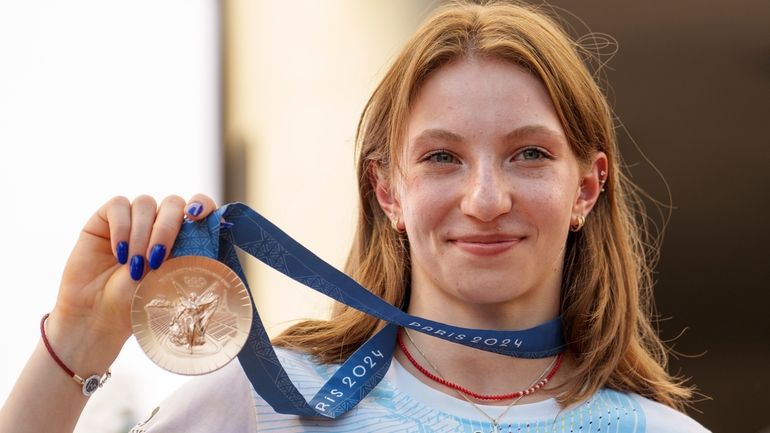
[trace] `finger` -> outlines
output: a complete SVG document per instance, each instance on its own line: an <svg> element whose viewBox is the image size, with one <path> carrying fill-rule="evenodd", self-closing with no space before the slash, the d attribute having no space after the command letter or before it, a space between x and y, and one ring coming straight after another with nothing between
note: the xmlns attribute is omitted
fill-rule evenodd
<svg viewBox="0 0 770 433"><path fill-rule="evenodd" d="M130 202L124 197L113 197L98 209L96 213L92 216L83 228L83 233L98 237L104 239L109 239L112 251L119 263L126 264L128 257L128 243L130 227Z"/></svg>
<svg viewBox="0 0 770 433"><path fill-rule="evenodd" d="M131 205L131 222L129 244L129 250L130 260L129 267L131 278L136 281L140 280L144 273L146 261L144 255L148 247L153 224L155 219L157 206L155 201L151 196L143 195L136 198Z"/></svg>
<svg viewBox="0 0 770 433"><path fill-rule="evenodd" d="M164 199L160 205L153 225L149 243L149 249L147 253L149 269L153 270L158 268L169 254L182 224L185 211L185 200L178 196L169 196Z"/></svg>
<svg viewBox="0 0 770 433"><path fill-rule="evenodd" d="M216 204L212 198L203 194L195 194L189 201L186 207L186 215L189 220L197 221L206 218L210 213L216 209Z"/></svg>
<svg viewBox="0 0 770 433"><path fill-rule="evenodd" d="M103 209L105 209L106 219L108 221L112 250L120 264L127 264L129 253L128 242L130 234L131 222L131 209L129 200L124 197L113 197Z"/></svg>

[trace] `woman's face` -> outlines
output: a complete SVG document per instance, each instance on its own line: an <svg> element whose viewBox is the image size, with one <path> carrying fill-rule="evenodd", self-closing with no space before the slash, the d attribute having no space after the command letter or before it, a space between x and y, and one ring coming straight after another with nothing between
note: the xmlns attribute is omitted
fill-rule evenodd
<svg viewBox="0 0 770 433"><path fill-rule="evenodd" d="M437 70L420 88L411 108L403 154L403 175L390 184L378 183L378 197L388 215L398 217L408 236L412 263L412 303L439 306L455 305L463 308L483 306L520 305L532 317L536 308L548 317L533 319L534 323L557 315L565 244L571 221L590 210L592 189L587 193L582 186L592 175L590 168L582 169L570 148L552 103L542 83L521 67L501 60L485 58L472 58L453 62Z"/></svg>

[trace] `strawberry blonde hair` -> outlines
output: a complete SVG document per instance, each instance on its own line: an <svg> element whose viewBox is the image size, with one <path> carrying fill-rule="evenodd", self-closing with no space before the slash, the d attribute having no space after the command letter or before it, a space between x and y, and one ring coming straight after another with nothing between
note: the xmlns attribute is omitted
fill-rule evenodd
<svg viewBox="0 0 770 433"><path fill-rule="evenodd" d="M440 8L414 33L370 98L362 114L357 132L357 167L360 201L357 230L344 271L375 294L401 309L409 299L410 259L407 237L391 228L389 220L378 204L371 181L372 166L396 176L410 104L422 83L444 64L474 55L503 59L527 69L546 86L574 155L586 165L598 151L607 154L609 165L605 188L580 232L570 234L567 240L563 277L561 311L567 348L575 362L575 369L564 385L559 400L564 406L586 399L602 387L634 392L680 410L693 391L667 373L667 350L652 324L652 263L657 256L656 242L635 215L644 216L636 188L621 170L612 112L601 89L586 66L579 47L549 15L533 6L510 2L493 1L480 3L455 2ZM274 340L274 344L313 354L323 364L343 361L383 325L379 320L341 304L335 305L331 320L307 320L291 327Z"/></svg>

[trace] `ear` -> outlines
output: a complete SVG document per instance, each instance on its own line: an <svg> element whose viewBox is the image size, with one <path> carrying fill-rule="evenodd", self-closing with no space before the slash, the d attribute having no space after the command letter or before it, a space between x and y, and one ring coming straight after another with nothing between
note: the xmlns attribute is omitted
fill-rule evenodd
<svg viewBox="0 0 770 433"><path fill-rule="evenodd" d="M580 185L577 197L573 207L571 224L576 225L579 216L587 217L590 212L603 191L604 185L609 175L608 168L608 158L604 152L597 152L593 157L588 169L581 174Z"/></svg>
<svg viewBox="0 0 770 433"><path fill-rule="evenodd" d="M368 176L378 202L381 208L392 224L397 231L402 232L406 229L402 213L402 210L395 186L391 180L391 176L388 176L378 164L372 163L369 168Z"/></svg>

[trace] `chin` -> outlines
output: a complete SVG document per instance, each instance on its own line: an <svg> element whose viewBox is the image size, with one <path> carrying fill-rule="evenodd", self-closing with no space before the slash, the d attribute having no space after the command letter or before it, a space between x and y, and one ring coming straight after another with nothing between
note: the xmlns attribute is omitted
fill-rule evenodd
<svg viewBox="0 0 770 433"><path fill-rule="evenodd" d="M503 284L485 284L482 282L477 281L469 283L468 288L458 290L457 296L461 301L479 306L494 307L501 307L506 305L515 303L525 295L527 291L523 289L518 289L509 283Z"/></svg>

